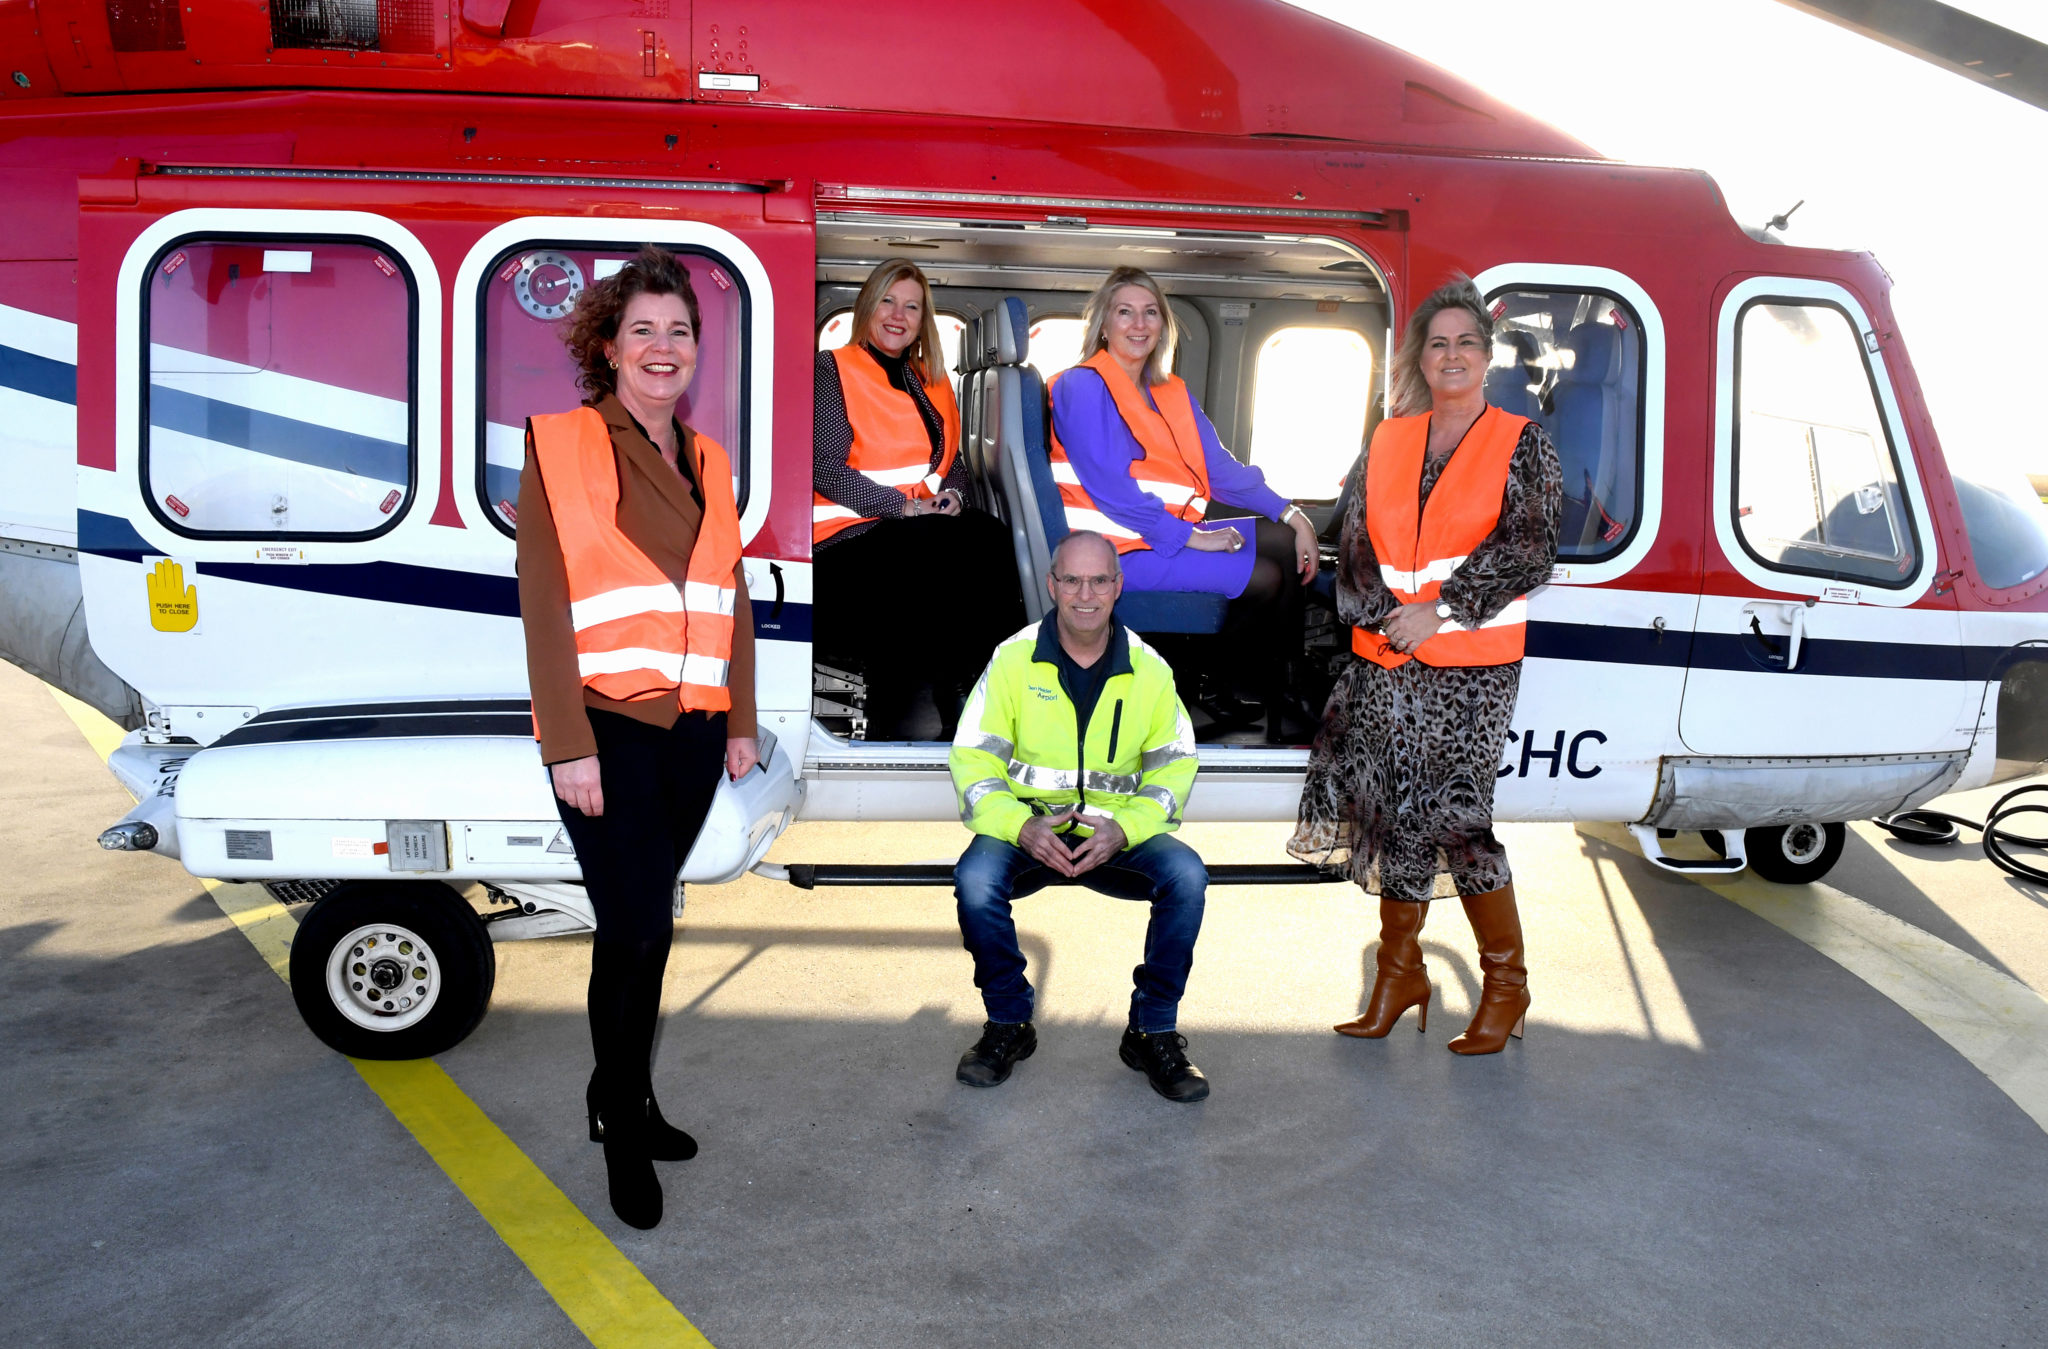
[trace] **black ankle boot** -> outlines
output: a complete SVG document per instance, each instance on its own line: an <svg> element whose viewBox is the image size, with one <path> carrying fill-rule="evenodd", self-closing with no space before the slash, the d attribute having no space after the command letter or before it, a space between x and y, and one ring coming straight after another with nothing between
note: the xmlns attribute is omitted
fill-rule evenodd
<svg viewBox="0 0 2048 1349"><path fill-rule="evenodd" d="M613 1122L603 1130L603 1144L610 1202L617 1217L629 1226L642 1230L654 1229L663 1218L663 1194L648 1151L644 1120L635 1118L631 1108L616 1107L603 1112L600 1118L609 1118Z"/></svg>
<svg viewBox="0 0 2048 1349"><path fill-rule="evenodd" d="M698 1145L691 1135L667 1123L661 1115L657 1101L649 1094L643 1111L646 1148L651 1159L659 1161L688 1161L697 1154ZM594 1072L586 1091L590 1141L602 1143L605 1138L605 1116L600 1107L598 1074Z"/></svg>

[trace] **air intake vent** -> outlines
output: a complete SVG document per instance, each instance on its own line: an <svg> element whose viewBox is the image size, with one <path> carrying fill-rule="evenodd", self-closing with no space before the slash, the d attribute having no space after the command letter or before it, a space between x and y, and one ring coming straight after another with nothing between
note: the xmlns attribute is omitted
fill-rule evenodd
<svg viewBox="0 0 2048 1349"><path fill-rule="evenodd" d="M107 0L106 12L113 49L118 52L177 51L185 48L180 5L174 0Z"/></svg>
<svg viewBox="0 0 2048 1349"><path fill-rule="evenodd" d="M279 48L362 50L431 54L437 50L436 18L439 0L272 0L272 45ZM132 2L128 0L110 0L110 4Z"/></svg>

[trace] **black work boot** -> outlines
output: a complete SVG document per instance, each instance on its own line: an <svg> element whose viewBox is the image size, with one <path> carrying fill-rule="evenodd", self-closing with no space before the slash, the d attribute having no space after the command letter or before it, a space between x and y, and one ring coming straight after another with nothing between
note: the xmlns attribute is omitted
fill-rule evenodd
<svg viewBox="0 0 2048 1349"><path fill-rule="evenodd" d="M1004 1023L989 1021L984 1023L982 1036L959 1062L955 1077L960 1083L979 1088L993 1087L1006 1081L1016 1063L1031 1056L1038 1043L1032 1023Z"/></svg>
<svg viewBox="0 0 2048 1349"><path fill-rule="evenodd" d="M1207 1098L1210 1089L1207 1079L1189 1060L1185 1052L1187 1039L1173 1031L1149 1033L1129 1027L1123 1034L1118 1054L1126 1065L1145 1074L1155 1091L1167 1099L1179 1103L1195 1103Z"/></svg>

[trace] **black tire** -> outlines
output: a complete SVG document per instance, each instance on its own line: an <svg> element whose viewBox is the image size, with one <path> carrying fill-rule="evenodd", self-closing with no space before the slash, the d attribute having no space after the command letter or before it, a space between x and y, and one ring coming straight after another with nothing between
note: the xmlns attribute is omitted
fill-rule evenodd
<svg viewBox="0 0 2048 1349"><path fill-rule="evenodd" d="M1726 842L1723 832L1719 830L1707 829L1699 831L1701 838L1707 847L1718 856L1725 858L1727 854Z"/></svg>
<svg viewBox="0 0 2048 1349"><path fill-rule="evenodd" d="M484 923L454 889L440 881L345 882L321 899L301 921L290 951L292 997L309 1029L328 1047L356 1059L397 1060L431 1057L460 1043L479 1023L488 1007L495 981L495 952Z"/></svg>
<svg viewBox="0 0 2048 1349"><path fill-rule="evenodd" d="M1750 870L1762 879L1783 884L1808 884L1822 879L1839 860L1846 843L1846 826L1840 822L1751 828L1745 831L1744 841Z"/></svg>

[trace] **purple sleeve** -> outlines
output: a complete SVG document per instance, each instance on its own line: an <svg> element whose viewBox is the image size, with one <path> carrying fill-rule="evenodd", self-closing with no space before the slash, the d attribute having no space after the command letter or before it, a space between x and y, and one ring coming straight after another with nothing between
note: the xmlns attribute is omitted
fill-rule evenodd
<svg viewBox="0 0 2048 1349"><path fill-rule="evenodd" d="M1055 386L1052 401L1055 432L1067 454L1079 483L1103 514L1123 528L1136 532L1162 557L1173 557L1185 547L1194 527L1170 513L1159 498L1140 489L1128 473L1131 464L1143 457L1143 450L1125 424L1104 381L1094 370L1077 368L1064 373Z"/></svg>
<svg viewBox="0 0 2048 1349"><path fill-rule="evenodd" d="M1203 445L1212 498L1227 505L1253 510L1278 523L1290 503L1267 485L1261 470L1239 461L1225 448L1206 413L1191 396L1190 400Z"/></svg>

